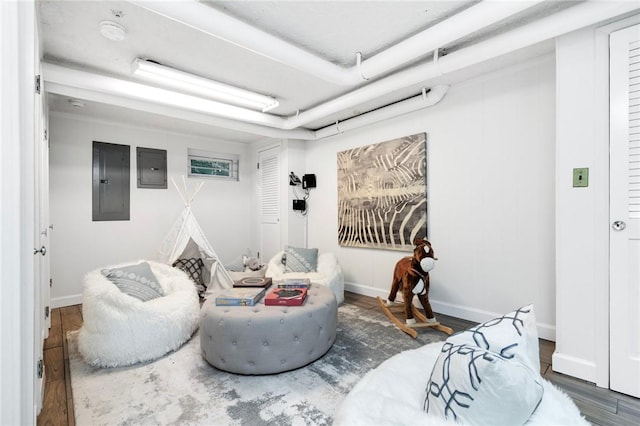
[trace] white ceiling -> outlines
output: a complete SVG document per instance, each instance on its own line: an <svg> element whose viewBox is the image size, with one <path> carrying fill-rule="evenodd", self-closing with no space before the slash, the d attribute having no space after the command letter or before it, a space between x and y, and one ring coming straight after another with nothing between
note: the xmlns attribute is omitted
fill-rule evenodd
<svg viewBox="0 0 640 426"><path fill-rule="evenodd" d="M280 101L280 106L268 114L289 117L374 82L375 79L352 86L335 84L201 31L130 2L118 1L37 1L44 61L88 72L133 81L130 70L133 58L147 58L178 69L275 97ZM349 68L356 65L356 52L360 52L365 60L411 36L451 17L477 3L473 1L206 1L206 6L221 11L332 63ZM230 141L251 142L264 137L251 132L226 129L213 117L209 120L202 116L192 119L185 112L173 114L168 107L162 113L145 111L141 108L109 105L108 101L84 100L85 108L75 108L69 102L69 98L82 97L65 94L49 94L50 110L84 115L131 124L160 127L179 132L199 134ZM421 88L440 83L450 84L475 74L553 50L553 39L537 43L525 50L517 51L429 81L414 83L358 104L329 113L306 124L306 128L315 129L366 112L420 93ZM448 54L524 24L575 6L577 1L545 1L513 16L442 47ZM100 22L105 20L117 22L126 28L126 38L119 42L108 40L100 34ZM432 60L432 51L426 51L393 73L413 64ZM185 1L179 6L187 8L192 1Z"/></svg>

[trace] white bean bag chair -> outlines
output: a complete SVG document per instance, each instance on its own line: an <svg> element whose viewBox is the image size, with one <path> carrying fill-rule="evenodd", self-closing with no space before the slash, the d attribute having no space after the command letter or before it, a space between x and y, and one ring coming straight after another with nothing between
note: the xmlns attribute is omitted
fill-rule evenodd
<svg viewBox="0 0 640 426"><path fill-rule="evenodd" d="M431 343L420 348L403 352L389 359L363 377L344 399L334 419L334 425L441 425L445 424L496 425L588 425L575 404L569 397L540 375L539 346L533 305L529 305L453 335L444 342Z"/></svg>
<svg viewBox="0 0 640 426"><path fill-rule="evenodd" d="M312 284L322 285L332 289L336 298L338 305L344 301L344 277L336 256L332 253L319 253L317 260L317 267L316 272L285 272L285 266L282 262L284 251L280 251L274 256L269 261L265 275L267 277L271 277L273 281L278 281L291 278L308 278Z"/></svg>
<svg viewBox="0 0 640 426"><path fill-rule="evenodd" d="M428 372L434 365L444 342L436 342L417 349L403 352L389 359L363 377L344 399L338 412L334 419L334 425L453 425L460 424L426 413L423 409L425 391L429 377ZM588 425L571 399L547 380L542 379L544 395L539 406L525 425ZM504 405L497 403L496 410L505 410Z"/></svg>
<svg viewBox="0 0 640 426"><path fill-rule="evenodd" d="M106 367L124 366L155 359L178 348L189 339L197 328L199 320L199 300L194 282L181 270L161 263L146 261L161 288L163 296L143 301L124 292L103 274L102 270L116 270L138 264L143 265L142 261L132 264L123 264L100 268L85 275L83 298L83 323L78 335L78 348L87 363L95 366Z"/></svg>

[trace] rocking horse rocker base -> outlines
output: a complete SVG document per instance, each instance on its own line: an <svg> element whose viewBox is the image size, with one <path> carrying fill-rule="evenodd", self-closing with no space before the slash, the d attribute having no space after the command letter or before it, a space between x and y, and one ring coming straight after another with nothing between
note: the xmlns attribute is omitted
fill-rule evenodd
<svg viewBox="0 0 640 426"><path fill-rule="evenodd" d="M434 322L428 322L426 316L415 307L412 304L412 310L414 317L418 320L413 324L407 324L397 317L396 312L399 313L404 314L404 304L396 303L390 306L380 297L378 295L377 299L384 313L399 329L415 339L417 338L418 334L417 328L432 328L447 334L450 335L454 332L450 327L445 326L436 321Z"/></svg>

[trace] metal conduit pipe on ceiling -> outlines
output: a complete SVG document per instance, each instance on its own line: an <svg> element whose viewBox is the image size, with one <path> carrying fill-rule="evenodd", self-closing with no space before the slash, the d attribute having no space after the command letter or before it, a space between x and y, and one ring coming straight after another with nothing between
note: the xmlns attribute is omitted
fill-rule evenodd
<svg viewBox="0 0 640 426"><path fill-rule="evenodd" d="M410 98L387 106L322 128L315 131L315 138L318 140L381 121L432 106L440 102L447 92L449 87L446 85L439 85L431 88L428 93L418 95Z"/></svg>
<svg viewBox="0 0 640 426"><path fill-rule="evenodd" d="M238 107L221 108L224 104L149 86L69 68L49 63L43 63L44 87L47 92L143 111L167 115L230 129L271 137L307 140L314 140L318 138L318 133L312 130L302 128L284 129L285 119L275 116ZM436 86L428 93L393 104L340 123L341 132L405 113L434 105L442 99L446 93L448 86ZM326 129L321 129L320 135L324 137L337 133ZM246 114L242 119L235 116L238 112Z"/></svg>
<svg viewBox="0 0 640 426"><path fill-rule="evenodd" d="M442 57L435 61L426 62L401 71L326 102L320 105L290 117L284 123L286 130L299 127L332 114L375 99L386 94L417 84L428 85L428 81L441 75L468 67L567 33L638 9L634 2L616 3L596 1L582 3L557 13Z"/></svg>
<svg viewBox="0 0 640 426"><path fill-rule="evenodd" d="M290 43L197 1L187 2L146 2L134 1L133 3L143 8L270 59L335 84L353 86L400 67L460 38L521 12L544 0L506 2L483 1L470 7L455 15L373 56L350 68L343 68L304 50Z"/></svg>

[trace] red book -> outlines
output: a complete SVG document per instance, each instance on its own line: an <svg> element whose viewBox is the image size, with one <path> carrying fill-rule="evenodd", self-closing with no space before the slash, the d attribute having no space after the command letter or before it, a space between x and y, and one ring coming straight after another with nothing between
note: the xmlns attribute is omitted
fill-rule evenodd
<svg viewBox="0 0 640 426"><path fill-rule="evenodd" d="M297 306L301 306L306 298L307 292L307 288L276 288L272 290L265 296L264 301L265 305L274 305Z"/></svg>

